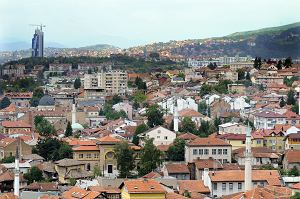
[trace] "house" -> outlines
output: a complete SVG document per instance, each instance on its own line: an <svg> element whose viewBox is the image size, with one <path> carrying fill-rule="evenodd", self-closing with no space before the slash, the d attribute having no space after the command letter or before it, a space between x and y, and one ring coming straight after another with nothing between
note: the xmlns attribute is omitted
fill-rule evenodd
<svg viewBox="0 0 300 199"><path fill-rule="evenodd" d="M188 165L191 175L191 180L203 180L203 174L204 170L208 170L210 171L215 170L219 170L223 169L223 166L221 162L212 158L208 158L210 159L204 159L194 160L193 162L189 162Z"/></svg>
<svg viewBox="0 0 300 199"><path fill-rule="evenodd" d="M187 142L194 140L198 138L200 138L196 135L188 132L186 133L184 133L177 136L177 138L185 140Z"/></svg>
<svg viewBox="0 0 300 199"><path fill-rule="evenodd" d="M0 189L1 193L6 192L10 192L12 191L14 186L14 178L15 176L13 171L7 170L1 173L0 174ZM27 181L24 177L23 173L20 173L20 188L27 186Z"/></svg>
<svg viewBox="0 0 300 199"><path fill-rule="evenodd" d="M157 181L150 179L137 179L135 180L126 180L121 184L119 188L121 189L121 195L122 199L133 199L137 198L150 199L154 199L152 198L159 199L165 199L165 192L166 192L162 186Z"/></svg>
<svg viewBox="0 0 300 199"><path fill-rule="evenodd" d="M277 168L278 167L279 157L277 153L271 149L266 147L254 147L251 149L252 155L252 165L254 166L271 165L275 168ZM245 165L245 148L238 148L240 149L233 150L232 155L233 153L233 158L236 160L239 165Z"/></svg>
<svg viewBox="0 0 300 199"><path fill-rule="evenodd" d="M290 134L285 137L285 150L294 149L300 149L300 132L296 133Z"/></svg>
<svg viewBox="0 0 300 199"><path fill-rule="evenodd" d="M88 178L92 176L92 173L85 170L85 164L82 162L77 160L65 158L55 162L55 169L58 174L58 179L60 183L70 183L70 179L83 179Z"/></svg>
<svg viewBox="0 0 300 199"><path fill-rule="evenodd" d="M215 100L210 104L210 112L211 118L214 118L219 117L225 113L231 111L231 105L223 99L220 98Z"/></svg>
<svg viewBox="0 0 300 199"><path fill-rule="evenodd" d="M244 191L245 189L244 180L245 182L245 177L244 170L225 170L223 171L210 171L212 172L205 171L204 178L204 185L210 189L210 197L219 197ZM281 186L280 176L277 170L252 170L252 185L255 189L258 185L263 187L268 185Z"/></svg>
<svg viewBox="0 0 300 199"><path fill-rule="evenodd" d="M167 145L172 144L176 137L176 133L168 129L161 126L157 126L153 128L148 130L145 132L139 135L140 139L140 145L143 146L145 142L145 139L149 139L153 138L153 143L155 146L162 145Z"/></svg>
<svg viewBox="0 0 300 199"><path fill-rule="evenodd" d="M43 195L47 194L55 196L59 197L58 196L59 191L58 187L58 184L54 182L34 182L22 188L21 197L24 198L39 198Z"/></svg>
<svg viewBox="0 0 300 199"><path fill-rule="evenodd" d="M296 125L300 125L300 115L297 114L297 113L290 111L288 111L283 114L286 118L286 123L294 126Z"/></svg>
<svg viewBox="0 0 300 199"><path fill-rule="evenodd" d="M24 131L29 132L31 131L32 127L31 125L26 123L22 121L3 121L1 124L1 125L3 129L3 133L8 134L12 134L16 133L20 131Z"/></svg>
<svg viewBox="0 0 300 199"><path fill-rule="evenodd" d="M121 103L114 104L112 108L116 111L120 111L123 110L126 114L128 118L128 119L132 120L133 113L133 109L132 105L131 105L127 102L119 102Z"/></svg>
<svg viewBox="0 0 300 199"><path fill-rule="evenodd" d="M5 93L5 96L9 98L12 104L14 104L19 107L30 107L30 101L33 95L33 93L31 92L17 92L19 93L13 92L9 92L11 93Z"/></svg>
<svg viewBox="0 0 300 199"><path fill-rule="evenodd" d="M58 179L58 175L56 170L55 169L55 164L51 161L47 162L44 162L40 164L36 165L42 172L43 173L43 177L47 179L56 180Z"/></svg>
<svg viewBox="0 0 300 199"><path fill-rule="evenodd" d="M203 184L205 183L201 180L179 180L178 183L178 188L177 188L180 195L184 195L187 191L191 197L192 198L200 198L202 196L209 195L210 193L210 191L208 187Z"/></svg>
<svg viewBox="0 0 300 199"><path fill-rule="evenodd" d="M22 155L22 159L23 161L27 161L29 162L31 166L35 166L42 163L44 160L44 158L37 154L29 154L25 155Z"/></svg>
<svg viewBox="0 0 300 199"><path fill-rule="evenodd" d="M85 164L85 170L88 171L92 171L95 167L99 167L100 159L100 151L95 142L94 145L79 145L75 146L72 148L73 152L73 159L76 160L77 160Z"/></svg>
<svg viewBox="0 0 300 199"><path fill-rule="evenodd" d="M272 129L270 130L263 129L259 130L252 132L252 139L255 140L256 140L258 146L259 145L261 144L261 139L263 139L263 146L266 147L270 148L275 151L277 152L281 152L284 150L285 146L285 136L284 132L280 129Z"/></svg>
<svg viewBox="0 0 300 199"><path fill-rule="evenodd" d="M273 129L276 123L277 124L286 124L286 116L276 113L272 111L262 111L254 114L254 127L257 129Z"/></svg>
<svg viewBox="0 0 300 199"><path fill-rule="evenodd" d="M189 180L190 178L190 172L186 164L173 164L172 163L164 165L163 169L162 169L164 176L169 176L174 177L179 180Z"/></svg>
<svg viewBox="0 0 300 199"><path fill-rule="evenodd" d="M284 155L282 162L283 167L285 170L289 170L294 168L295 166L299 171L300 169L300 150L298 149L294 149L292 150L287 150Z"/></svg>
<svg viewBox="0 0 300 199"><path fill-rule="evenodd" d="M185 149L185 161L187 162L191 162L195 160L202 159L207 159L212 158L218 160L223 163L231 162L231 154L232 146L226 142L221 139L217 138L209 137L207 138L198 138L186 144Z"/></svg>
<svg viewBox="0 0 300 199"><path fill-rule="evenodd" d="M232 150L238 149L246 146L245 143L246 139L246 135L244 134L238 134L228 133L230 134L226 134L218 135L217 138L219 138L227 142L227 143L232 145ZM262 147L263 145L263 139L261 138L259 139L252 139L251 147Z"/></svg>
<svg viewBox="0 0 300 199"><path fill-rule="evenodd" d="M88 189L90 191L94 191L99 192L101 196L99 197L102 199L121 199L121 190L119 188L115 188L110 186L105 187L101 186L89 186Z"/></svg>
<svg viewBox="0 0 300 199"><path fill-rule="evenodd" d="M12 156L15 156L18 143L19 140L20 151L21 157L23 156L30 155L32 154L32 147L24 142L24 140L17 138L10 138L8 137L1 140L0 141L0 160L2 160L4 158Z"/></svg>
<svg viewBox="0 0 300 199"><path fill-rule="evenodd" d="M181 121L186 117L192 118L191 119L196 125L197 126L199 127L201 124L201 118L202 120L205 116L200 113L199 112L192 109L188 109L189 108L185 109L182 109L182 110L178 112L179 116L179 120Z"/></svg>
<svg viewBox="0 0 300 199"><path fill-rule="evenodd" d="M220 124L218 127L219 127L219 134L224 134L228 133L237 134L246 134L246 128L248 127L242 124L238 123L227 122L229 123Z"/></svg>
<svg viewBox="0 0 300 199"><path fill-rule="evenodd" d="M245 92L246 88L244 84L229 84L227 85L229 93L244 94L245 94L246 90Z"/></svg>

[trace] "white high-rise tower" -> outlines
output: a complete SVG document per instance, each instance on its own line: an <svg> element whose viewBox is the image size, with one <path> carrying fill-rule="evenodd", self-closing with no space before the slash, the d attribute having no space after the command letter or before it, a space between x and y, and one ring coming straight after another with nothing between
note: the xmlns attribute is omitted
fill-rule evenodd
<svg viewBox="0 0 300 199"><path fill-rule="evenodd" d="M18 142L17 145L15 159L15 169L14 184L14 195L18 197L19 198L20 181L20 176L19 161L20 154L19 151L19 138L16 139L18 139L17 142Z"/></svg>
<svg viewBox="0 0 300 199"><path fill-rule="evenodd" d="M252 188L252 161L251 144L251 129L248 124L246 135L246 141L245 158L245 192L251 190Z"/></svg>
<svg viewBox="0 0 300 199"><path fill-rule="evenodd" d="M178 117L179 117L177 104L175 101L174 114L174 121L173 119L174 126L174 130L177 134L178 131L179 119Z"/></svg>

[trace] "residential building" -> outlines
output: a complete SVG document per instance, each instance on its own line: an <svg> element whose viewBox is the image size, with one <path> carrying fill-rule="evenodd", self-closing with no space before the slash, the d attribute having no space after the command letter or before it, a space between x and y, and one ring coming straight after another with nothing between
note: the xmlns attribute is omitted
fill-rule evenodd
<svg viewBox="0 0 300 199"><path fill-rule="evenodd" d="M204 185L210 189L210 197L219 197L227 195L245 191L245 179L244 170L225 170L223 171L210 171L212 172L205 171L204 178ZM257 187L258 185L263 187L269 185L280 186L281 184L280 180L280 176L277 170L252 170L252 187Z"/></svg>
<svg viewBox="0 0 300 199"><path fill-rule="evenodd" d="M179 180L178 183L178 188L177 188L180 195L182 195L186 194L187 191L191 197L192 198L203 198L200 196L210 195L210 191L208 187L203 184L205 183L201 180Z"/></svg>
<svg viewBox="0 0 300 199"><path fill-rule="evenodd" d="M191 109L185 108L187 109L182 109L182 110L178 112L179 116L180 117L178 117L181 122L185 117L187 117L191 118L191 119L196 125L197 126L199 127L201 124L201 120L205 118L205 116L200 113L199 112L192 109Z"/></svg>
<svg viewBox="0 0 300 199"><path fill-rule="evenodd" d="M246 134L237 134L230 133L226 134L218 135L217 138L219 138L227 142L227 143L232 145L232 150L233 150L245 147L246 145ZM252 147L263 147L263 138L258 139L257 137L256 139L252 139L251 146Z"/></svg>
<svg viewBox="0 0 300 199"><path fill-rule="evenodd" d="M72 71L72 64L49 64L49 71L56 72L54 71L60 72L58 71L68 72Z"/></svg>
<svg viewBox="0 0 300 199"><path fill-rule="evenodd" d="M165 176L169 176L174 177L179 180L189 180L190 178L190 172L187 165L185 164L174 164L170 163L163 166L162 171L164 175Z"/></svg>
<svg viewBox="0 0 300 199"><path fill-rule="evenodd" d="M96 191L88 191L79 187L75 186L73 187L67 191L63 192L62 197L65 199L72 199L76 198L85 199L96 199L100 198L100 193Z"/></svg>
<svg viewBox="0 0 300 199"><path fill-rule="evenodd" d="M24 156L32 154L32 147L26 143L21 139L17 138L8 138L10 137L0 140L0 159L7 158L5 157L15 156L18 143L19 141L20 151L21 157Z"/></svg>
<svg viewBox="0 0 300 199"><path fill-rule="evenodd" d="M283 81L284 78L279 76L257 76L254 81L255 81L254 83L261 85L273 84L273 83L277 84L281 84L285 83Z"/></svg>
<svg viewBox="0 0 300 199"><path fill-rule="evenodd" d="M272 111L262 111L260 112L256 112L258 113L254 114L254 127L257 129L273 129L276 123L277 124L286 124L286 116L276 113Z"/></svg>
<svg viewBox="0 0 300 199"><path fill-rule="evenodd" d="M118 70L112 70L104 72L91 74L85 74L84 78L84 82L85 98L93 98L95 99L102 96L119 94L117 95L125 95L125 94L127 90L127 82L128 80L126 71Z"/></svg>
<svg viewBox="0 0 300 199"><path fill-rule="evenodd" d="M153 143L155 146L162 145L167 145L172 144L176 137L176 133L165 128L161 126L157 126L155 127L150 129L143 133L139 135L140 139L140 145L143 146L145 142L145 139L149 139L153 138Z"/></svg>
<svg viewBox="0 0 300 199"><path fill-rule="evenodd" d="M5 93L5 96L9 98L11 102L12 103L16 105L18 107L30 107L30 101L32 97L33 93L31 92L11 92L9 93Z"/></svg>
<svg viewBox="0 0 300 199"><path fill-rule="evenodd" d="M128 118L128 119L132 120L133 113L133 109L132 105L131 105L127 102L119 102L121 103L114 104L112 108L116 111L121 111L121 110L125 112Z"/></svg>
<svg viewBox="0 0 300 199"><path fill-rule="evenodd" d="M228 85L228 89L229 93L240 94L245 94L246 90L246 88L244 84L228 84L227 87Z"/></svg>
<svg viewBox="0 0 300 199"><path fill-rule="evenodd" d="M227 162L231 163L231 158L232 146L226 142L218 138L214 138L208 137L210 138L198 138L186 144L185 149L185 161L188 162L193 162L194 160L203 159L208 159L212 158L218 160L223 163L227 163Z"/></svg>
<svg viewBox="0 0 300 199"><path fill-rule="evenodd" d="M3 67L1 71L1 76L4 77L2 76L7 76L13 78L18 77L22 77L25 73L25 65L7 65Z"/></svg>
<svg viewBox="0 0 300 199"><path fill-rule="evenodd" d="M145 179L139 180L141 179L137 179L135 180L126 180L121 184L119 188L121 189L121 195L122 199L134 199L138 198L149 199L165 199L165 194L166 192L161 185L157 181L150 179Z"/></svg>
<svg viewBox="0 0 300 199"><path fill-rule="evenodd" d="M3 121L1 124L2 129L3 127L3 133L6 134L12 134L20 132L31 132L32 127L31 125L26 123L22 121Z"/></svg>
<svg viewBox="0 0 300 199"><path fill-rule="evenodd" d="M283 169L288 170L290 170L294 168L295 166L299 171L300 169L300 149L289 149L291 150L287 150L284 154L283 160L282 161Z"/></svg>
<svg viewBox="0 0 300 199"><path fill-rule="evenodd" d="M300 132L296 133L290 134L285 137L285 150L294 149L300 149Z"/></svg>
<svg viewBox="0 0 300 199"><path fill-rule="evenodd" d="M208 158L210 159L202 159L194 160L193 162L189 162L188 165L189 171L190 169L191 180L203 180L203 174L204 170L214 171L223 169L223 166L221 162L212 158Z"/></svg>
<svg viewBox="0 0 300 199"><path fill-rule="evenodd" d="M95 167L99 167L100 169L100 151L98 147L97 145L96 147L96 142L93 142L89 141L89 143L93 143L93 145L84 145L86 144L74 146L72 149L73 151L73 159L77 160L84 163L85 165L85 170L89 171L93 171Z"/></svg>

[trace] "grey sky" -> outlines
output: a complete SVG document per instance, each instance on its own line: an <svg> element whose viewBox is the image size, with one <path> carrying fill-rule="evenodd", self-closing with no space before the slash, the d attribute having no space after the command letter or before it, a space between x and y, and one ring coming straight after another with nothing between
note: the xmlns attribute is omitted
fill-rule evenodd
<svg viewBox="0 0 300 199"><path fill-rule="evenodd" d="M180 40L194 38L203 38L215 36L223 36L238 31L251 30L266 27L277 26L300 21L300 0L146 0L28 0L0 0L0 42L24 41L29 42L35 29L27 24L40 23L46 24L45 33L45 40L60 43L66 46L81 46L104 43L125 47L161 41Z"/></svg>

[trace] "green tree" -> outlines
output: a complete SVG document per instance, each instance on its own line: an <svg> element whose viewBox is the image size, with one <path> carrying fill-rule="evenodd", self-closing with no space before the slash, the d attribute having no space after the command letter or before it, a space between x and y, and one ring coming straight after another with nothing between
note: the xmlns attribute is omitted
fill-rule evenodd
<svg viewBox="0 0 300 199"><path fill-rule="evenodd" d="M161 125L164 123L163 114L163 113L159 107L159 106L155 104L155 105L150 106L147 110L146 113L148 121L147 123L150 128L152 128L156 126Z"/></svg>
<svg viewBox="0 0 300 199"><path fill-rule="evenodd" d="M51 136L56 134L56 131L53 125L47 120L43 118L43 119L36 127L37 132L41 135L47 137Z"/></svg>
<svg viewBox="0 0 300 199"><path fill-rule="evenodd" d="M68 120L67 126L65 132L65 137L69 137L73 135L73 132L71 124Z"/></svg>
<svg viewBox="0 0 300 199"><path fill-rule="evenodd" d="M143 80L139 77L138 76L135 80L135 84L138 88L138 90L146 90L147 88L145 81L144 83Z"/></svg>
<svg viewBox="0 0 300 199"><path fill-rule="evenodd" d="M198 131L198 135L201 137L209 137L207 136L211 133L209 132L210 126L208 121L201 121L201 124Z"/></svg>
<svg viewBox="0 0 300 199"><path fill-rule="evenodd" d="M184 139L176 138L174 141L173 145L168 148L167 155L168 159L172 161L184 161L185 153L185 141Z"/></svg>
<svg viewBox="0 0 300 199"><path fill-rule="evenodd" d="M237 70L238 74L238 80L242 80L245 79L245 70L243 69L239 69Z"/></svg>
<svg viewBox="0 0 300 199"><path fill-rule="evenodd" d="M143 91L137 91L134 95L134 102L136 102L140 104L144 102L147 98L147 97L144 93Z"/></svg>
<svg viewBox="0 0 300 199"><path fill-rule="evenodd" d="M9 99L10 98L4 97L0 102L0 109L3 109L9 106L11 103Z"/></svg>
<svg viewBox="0 0 300 199"><path fill-rule="evenodd" d="M216 129L218 129L220 124L222 124L221 119L218 117L217 116L214 120L214 125Z"/></svg>
<svg viewBox="0 0 300 199"><path fill-rule="evenodd" d="M80 78L76 78L74 82L74 87L75 89L79 89L81 86L81 82Z"/></svg>
<svg viewBox="0 0 300 199"><path fill-rule="evenodd" d="M120 173L119 172L119 177L122 178L126 178L131 176L132 174L131 172L134 168L135 167L134 162L134 153L132 149L130 147L127 142L122 142L116 145L114 150L117 158L117 166Z"/></svg>
<svg viewBox="0 0 300 199"><path fill-rule="evenodd" d="M35 88L33 92L33 95L30 101L30 105L34 107L38 106L39 102L39 101L44 95L43 88L39 87L37 88Z"/></svg>
<svg viewBox="0 0 300 199"><path fill-rule="evenodd" d="M181 123L179 131L182 132L187 132L195 134L196 130L196 126L195 121L194 123L190 117L184 117Z"/></svg>
<svg viewBox="0 0 300 199"><path fill-rule="evenodd" d="M245 76L246 80L250 80L251 79L250 74L249 72L246 72L246 78Z"/></svg>
<svg viewBox="0 0 300 199"><path fill-rule="evenodd" d="M93 171L93 177L96 178L96 177L101 176L101 170L100 166L94 166Z"/></svg>
<svg viewBox="0 0 300 199"><path fill-rule="evenodd" d="M291 110L293 112L297 113L298 115L299 108L299 104L298 103L294 105L292 105Z"/></svg>
<svg viewBox="0 0 300 199"><path fill-rule="evenodd" d="M184 81L185 79L185 74L184 73L180 73L176 76L182 78Z"/></svg>
<svg viewBox="0 0 300 199"><path fill-rule="evenodd" d="M24 178L27 179L29 184L33 182L39 182L44 180L42 172L38 167L34 166L29 169L29 170L30 171L24 174Z"/></svg>
<svg viewBox="0 0 300 199"><path fill-rule="evenodd" d="M293 167L290 171L289 169L288 175L291 176L299 176L299 169L298 171L297 167Z"/></svg>
<svg viewBox="0 0 300 199"><path fill-rule="evenodd" d="M1 161L1 163L13 163L15 160L15 156L7 156L9 157L4 157Z"/></svg>
<svg viewBox="0 0 300 199"><path fill-rule="evenodd" d="M295 105L296 103L296 101L294 95L295 95L293 90L290 90L287 95L287 104L290 105Z"/></svg>
<svg viewBox="0 0 300 199"><path fill-rule="evenodd" d="M279 104L281 108L285 106L286 104L286 103L283 97L280 98L280 103Z"/></svg>
<svg viewBox="0 0 300 199"><path fill-rule="evenodd" d="M70 146L67 144L63 142L60 142L60 146L58 150L59 159L70 158L72 158L73 151L72 150L71 146Z"/></svg>
<svg viewBox="0 0 300 199"><path fill-rule="evenodd" d="M145 175L154 170L159 166L160 166L162 162L161 157L161 151L157 149L155 145L153 143L153 139L149 139L145 141L145 146L142 148L140 156L141 157L138 170L140 176L141 176Z"/></svg>
<svg viewBox="0 0 300 199"><path fill-rule="evenodd" d="M205 101L204 100L202 101L198 104L198 112L199 112L204 115L207 115L208 109L208 107Z"/></svg>
<svg viewBox="0 0 300 199"><path fill-rule="evenodd" d="M279 60L276 65L277 69L280 70L282 69L283 64L281 60Z"/></svg>
<svg viewBox="0 0 300 199"><path fill-rule="evenodd" d="M260 57L256 57L254 61L254 65L253 65L255 69L260 70L262 63L261 58Z"/></svg>
<svg viewBox="0 0 300 199"><path fill-rule="evenodd" d="M293 199L300 199L300 192L295 192L295 194L290 198Z"/></svg>
<svg viewBox="0 0 300 199"><path fill-rule="evenodd" d="M123 101L122 97L121 97L118 95L114 95L112 99L112 105L116 104Z"/></svg>
<svg viewBox="0 0 300 199"><path fill-rule="evenodd" d="M142 124L138 126L137 127L134 133L132 141L133 144L138 145L139 143L139 139L138 135L142 133L143 133L149 129L149 128L146 124Z"/></svg>
<svg viewBox="0 0 300 199"><path fill-rule="evenodd" d="M287 57L284 61L283 65L287 68L291 67L293 63L292 62L292 58L291 57Z"/></svg>
<svg viewBox="0 0 300 199"><path fill-rule="evenodd" d="M201 87L200 92L201 93L199 93L202 98L204 96L211 93L212 91L212 86L205 84L204 83Z"/></svg>

